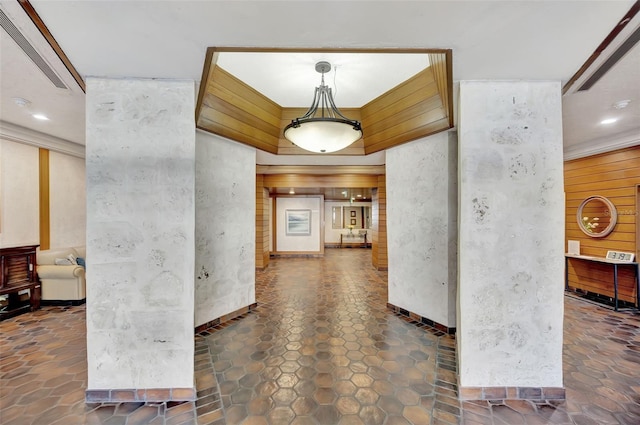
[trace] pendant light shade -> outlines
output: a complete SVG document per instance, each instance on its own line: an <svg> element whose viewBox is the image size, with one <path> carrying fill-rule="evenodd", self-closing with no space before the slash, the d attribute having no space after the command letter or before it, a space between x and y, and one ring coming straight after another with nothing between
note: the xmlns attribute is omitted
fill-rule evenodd
<svg viewBox="0 0 640 425"><path fill-rule="evenodd" d="M361 138L363 134L360 122L356 120L351 120L344 116L335 105L331 90L324 82L324 74L331 69L331 65L325 61L316 63L316 71L322 74L321 86L316 87L312 104L308 111L301 117L294 119L284 130L284 137L301 148L310 151L320 153L328 153L338 151L347 147Z"/></svg>

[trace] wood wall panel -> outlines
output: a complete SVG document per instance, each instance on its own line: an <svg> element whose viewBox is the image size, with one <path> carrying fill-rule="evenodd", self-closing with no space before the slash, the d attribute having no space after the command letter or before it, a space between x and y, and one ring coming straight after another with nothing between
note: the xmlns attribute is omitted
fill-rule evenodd
<svg viewBox="0 0 640 425"><path fill-rule="evenodd" d="M269 254L269 206L270 200L268 191L264 185L264 176L259 174L256 177L256 251L255 260L257 269L263 269L268 266L270 257Z"/></svg>
<svg viewBox="0 0 640 425"><path fill-rule="evenodd" d="M453 86L451 78L452 74L452 52L450 51L445 53L433 54L429 54L429 62L432 69L444 110L448 112L447 113L451 127L453 127Z"/></svg>
<svg viewBox="0 0 640 425"><path fill-rule="evenodd" d="M379 270L388 270L387 232L386 205L386 177L382 174L378 179L377 189L374 193L372 200L372 263L375 268Z"/></svg>
<svg viewBox="0 0 640 425"><path fill-rule="evenodd" d="M256 165L257 174L315 174L319 175L334 174L372 174L376 175L381 174L385 174L385 165L300 165Z"/></svg>
<svg viewBox="0 0 640 425"><path fill-rule="evenodd" d="M450 128L448 113L449 108L442 102L433 70L429 67L382 95L365 105L361 108L365 153L369 154L439 132Z"/></svg>
<svg viewBox="0 0 640 425"><path fill-rule="evenodd" d="M273 188L280 187L313 188L330 188L334 187L351 188L369 188L376 187L378 183L378 175L354 174L326 175L305 174L271 174L264 176L264 183L265 187Z"/></svg>
<svg viewBox="0 0 640 425"><path fill-rule="evenodd" d="M280 134L280 127L282 108L268 98L222 69L213 63L208 63L206 68L207 78L202 83L203 87L200 92L196 118L198 128L202 129L239 142L253 146L271 153L277 153ZM218 57L209 50L206 59L214 62Z"/></svg>
<svg viewBox="0 0 640 425"><path fill-rule="evenodd" d="M613 250L636 253L636 261L638 256L637 225L637 187L640 183L640 146L634 147L565 162L564 167L566 207L566 239L580 241L581 254L598 257L605 257L608 250ZM577 210L584 199L596 195L607 197L616 207L618 214L617 224L611 234L603 238L592 238L583 233L579 228L577 222ZM613 297L613 287L612 266L599 264L578 260L569 260L569 287ZM625 267L621 267L619 273L620 300L635 302L636 294L633 273Z"/></svg>

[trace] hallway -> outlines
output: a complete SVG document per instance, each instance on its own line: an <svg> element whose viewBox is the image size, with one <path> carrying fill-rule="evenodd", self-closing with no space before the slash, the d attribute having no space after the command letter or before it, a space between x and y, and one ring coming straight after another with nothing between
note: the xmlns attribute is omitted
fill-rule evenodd
<svg viewBox="0 0 640 425"><path fill-rule="evenodd" d="M537 404L526 402L467 402L460 404L456 393L455 338L393 314L386 307L386 273L375 271L370 265L369 249L328 249L324 258L299 258L273 259L265 271L256 273L257 310L195 336L197 401L193 403L156 403L86 404L83 397L86 386L85 307L50 307L0 322L0 425L148 424L249 425L266 424L509 424L640 424L640 315L628 312L616 312L565 296L564 379L568 401Z"/></svg>

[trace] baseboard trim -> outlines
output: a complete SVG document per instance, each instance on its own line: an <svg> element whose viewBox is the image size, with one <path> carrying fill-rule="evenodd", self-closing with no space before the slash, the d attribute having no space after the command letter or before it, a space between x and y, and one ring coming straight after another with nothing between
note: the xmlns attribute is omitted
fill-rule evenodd
<svg viewBox="0 0 640 425"><path fill-rule="evenodd" d="M41 300L40 302L41 306L78 306L86 303L86 297L85 299L77 300Z"/></svg>
<svg viewBox="0 0 640 425"><path fill-rule="evenodd" d="M247 306L234 311L218 318L212 320L200 325L195 328L195 333L197 334L206 330L210 328L222 325L230 321L248 313L256 309L257 307L257 303L254 303Z"/></svg>
<svg viewBox="0 0 640 425"><path fill-rule="evenodd" d="M410 318L415 321L434 328L449 335L453 335L457 332L455 327L448 327L444 325L427 318L419 315L402 308L394 305L390 303L387 303L387 307L396 313Z"/></svg>
<svg viewBox="0 0 640 425"><path fill-rule="evenodd" d="M85 402L90 403L133 402L154 402L177 401L195 401L197 398L197 393L195 388L148 388L146 389L98 389L86 390L85 395Z"/></svg>
<svg viewBox="0 0 640 425"><path fill-rule="evenodd" d="M479 400L520 400L535 401L558 400L566 400L566 393L564 387L463 387L459 386L459 396L460 400L468 401Z"/></svg>

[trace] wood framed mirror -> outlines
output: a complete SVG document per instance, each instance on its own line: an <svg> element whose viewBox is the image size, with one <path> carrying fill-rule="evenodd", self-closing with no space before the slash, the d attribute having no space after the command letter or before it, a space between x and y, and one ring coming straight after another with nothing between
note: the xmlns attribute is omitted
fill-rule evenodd
<svg viewBox="0 0 640 425"><path fill-rule="evenodd" d="M617 221L617 211L613 203L608 199L602 196L591 196L583 201L580 205L577 212L577 220L580 230L588 236L597 238L609 235L613 230Z"/></svg>

